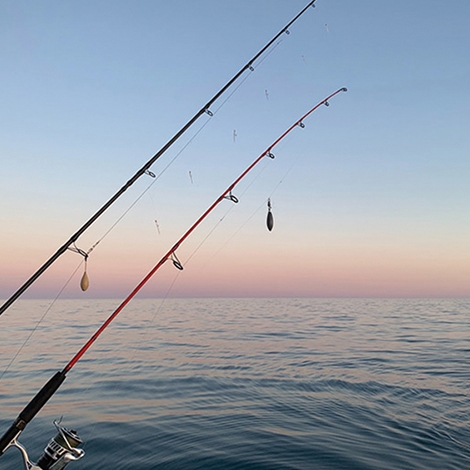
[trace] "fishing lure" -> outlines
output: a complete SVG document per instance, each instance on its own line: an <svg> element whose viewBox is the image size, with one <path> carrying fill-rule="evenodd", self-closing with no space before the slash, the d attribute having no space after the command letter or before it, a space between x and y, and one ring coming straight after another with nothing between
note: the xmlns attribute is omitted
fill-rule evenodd
<svg viewBox="0 0 470 470"><path fill-rule="evenodd" d="M271 202L269 198L268 199L267 204L268 210L266 223L269 231L272 231L274 224L274 219L271 211L272 209Z"/></svg>
<svg viewBox="0 0 470 470"><path fill-rule="evenodd" d="M82 291L86 291L88 289L89 285L89 280L87 272L87 258L85 258L85 268L80 282L80 286Z"/></svg>

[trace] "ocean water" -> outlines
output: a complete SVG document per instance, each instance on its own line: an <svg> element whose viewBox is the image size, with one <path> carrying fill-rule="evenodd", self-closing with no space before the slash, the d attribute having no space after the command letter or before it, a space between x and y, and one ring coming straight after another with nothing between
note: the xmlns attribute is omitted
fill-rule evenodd
<svg viewBox="0 0 470 470"><path fill-rule="evenodd" d="M470 300L286 299L189 299L141 300L133 301L69 373L64 384L19 438L35 461L55 431L51 422L63 416L63 425L77 430L84 442L85 456L81 461L70 463L67 469L307 469L364 470L368 469L459 470L470 468ZM113 300L61 301L54 304L40 324L35 327L50 305L47 301L21 300L0 319L0 434L5 431L25 404L56 371L61 369L119 303ZM0 470L21 469L20 452L10 448L0 459Z"/></svg>

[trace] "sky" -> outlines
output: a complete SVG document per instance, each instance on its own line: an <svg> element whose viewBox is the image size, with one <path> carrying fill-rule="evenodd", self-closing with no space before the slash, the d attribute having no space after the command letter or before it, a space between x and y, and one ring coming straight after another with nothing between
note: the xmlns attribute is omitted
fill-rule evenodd
<svg viewBox="0 0 470 470"><path fill-rule="evenodd" d="M318 102L341 87L349 88L313 113L274 149L275 159L265 159L232 191L241 202L223 201L176 252L185 269L180 272L167 262L139 294L143 297L470 297L470 135L468 131L470 62L470 3L466 0L363 1L319 0L310 9L211 108L213 116L203 115L150 169L158 177L142 176L76 243L85 252L97 243L86 264L91 287L83 294L78 286L84 269L82 256L68 250L23 296L27 298L122 298L128 294L216 198L293 123ZM0 298L7 298L67 240L207 103L238 71L308 3L300 0L226 0L33 2L6 0L0 2ZM272 205L274 228L270 233L265 226L268 197Z"/></svg>

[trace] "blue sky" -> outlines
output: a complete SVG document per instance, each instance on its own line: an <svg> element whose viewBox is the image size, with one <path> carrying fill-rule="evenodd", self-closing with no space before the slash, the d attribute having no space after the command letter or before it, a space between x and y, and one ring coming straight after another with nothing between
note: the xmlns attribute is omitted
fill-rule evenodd
<svg viewBox="0 0 470 470"><path fill-rule="evenodd" d="M205 209L267 146L313 105L343 85L350 90L310 116L304 130L295 130L276 150L276 160L265 162L239 189L241 204L222 206L178 252L181 261L191 260L182 274L167 266L145 291L146 295L234 296L470 296L469 158L470 138L468 133L470 60L469 3L465 1L361 2L317 0L315 9L310 9L242 81L214 105L214 117L205 116L151 168L158 175L177 158L111 233L96 248L89 259L90 289L85 296L122 296L127 294ZM253 55L308 3L300 1L260 0L235 2L207 0L195 2L128 1L71 3L4 1L0 6L0 164L1 277L0 296L7 297L194 115ZM143 177L77 244L85 250L92 246L139 196L152 180ZM55 296L81 260L69 252L35 286L28 296ZM271 196L276 228L269 234L264 227L266 199ZM63 295L81 296L75 280Z"/></svg>

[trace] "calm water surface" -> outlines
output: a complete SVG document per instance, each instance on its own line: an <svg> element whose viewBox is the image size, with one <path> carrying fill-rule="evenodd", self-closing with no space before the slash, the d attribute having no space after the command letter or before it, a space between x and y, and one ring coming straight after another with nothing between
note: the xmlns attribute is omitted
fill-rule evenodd
<svg viewBox="0 0 470 470"><path fill-rule="evenodd" d="M469 398L470 300L186 299L182 300L136 300L128 306L69 374L65 383L20 437L35 461L54 431L51 421L62 416L64 425L77 429L85 443L86 456L66 469L340 469L470 469L470 403ZM25 300L18 302L0 319L0 433L4 431L31 398L56 371L62 368L120 302L111 300L61 301L54 305L23 348L22 346L51 303ZM0 470L21 469L18 450L10 449L0 459Z"/></svg>

